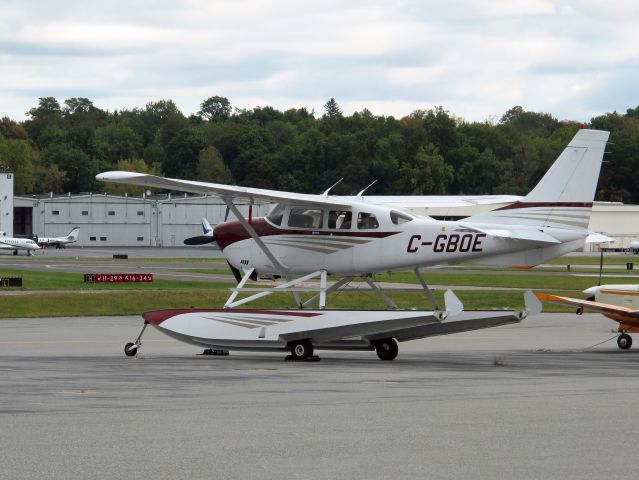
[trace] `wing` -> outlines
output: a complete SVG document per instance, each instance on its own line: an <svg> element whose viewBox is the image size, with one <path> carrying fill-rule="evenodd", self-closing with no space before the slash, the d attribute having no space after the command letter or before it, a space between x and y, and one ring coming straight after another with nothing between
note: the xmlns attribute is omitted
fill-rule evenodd
<svg viewBox="0 0 639 480"><path fill-rule="evenodd" d="M106 182L117 183L179 191L204 195L218 196L230 200L246 200L250 201L257 200L271 202L297 203L307 205L332 206L346 208L353 206L349 201L337 198L320 195L293 193L271 190L233 186L211 183L167 178L146 174L121 171L111 171L98 174L95 179Z"/></svg>
<svg viewBox="0 0 639 480"><path fill-rule="evenodd" d="M639 311L631 309L626 307L598 302L541 293L535 293L535 296L540 300L562 305L571 306L616 317L623 316L623 317L639 319Z"/></svg>
<svg viewBox="0 0 639 480"><path fill-rule="evenodd" d="M440 208L463 207L467 207L479 205L501 205L513 203L522 199L520 196L505 195L445 196L365 196L364 199L369 202L396 208L432 208L436 207ZM359 199L361 197L352 197Z"/></svg>

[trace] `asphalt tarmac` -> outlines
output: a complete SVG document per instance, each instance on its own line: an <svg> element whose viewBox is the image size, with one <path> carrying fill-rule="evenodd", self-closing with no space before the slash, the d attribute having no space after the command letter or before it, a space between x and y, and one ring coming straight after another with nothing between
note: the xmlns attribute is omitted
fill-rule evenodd
<svg viewBox="0 0 639 480"><path fill-rule="evenodd" d="M546 479L632 478L637 466L632 452L639 433L636 411L639 383L636 373L639 350L620 351L613 340L588 348L613 336L614 323L598 315L544 314L524 320L523 324L402 343L399 357L393 362L380 362L373 352L320 352L321 363L284 363L282 353L232 353L227 357L200 356L197 348L177 342L149 328L137 358L124 357L123 344L135 338L142 324L139 317L0 319L0 479L102 479L106 478L201 479L223 478L262 479L347 479L380 478L405 479Z"/></svg>

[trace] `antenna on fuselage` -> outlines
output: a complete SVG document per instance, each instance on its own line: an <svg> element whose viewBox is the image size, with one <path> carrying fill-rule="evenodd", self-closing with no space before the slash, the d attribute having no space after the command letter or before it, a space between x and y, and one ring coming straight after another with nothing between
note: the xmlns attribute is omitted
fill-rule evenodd
<svg viewBox="0 0 639 480"><path fill-rule="evenodd" d="M324 196L328 196L328 194L330 191L331 190L343 180L343 177L342 177L334 184L326 190L324 191L322 195Z"/></svg>
<svg viewBox="0 0 639 480"><path fill-rule="evenodd" d="M356 196L361 197L364 195L362 194L379 180L377 179L375 179L375 180L358 193Z"/></svg>

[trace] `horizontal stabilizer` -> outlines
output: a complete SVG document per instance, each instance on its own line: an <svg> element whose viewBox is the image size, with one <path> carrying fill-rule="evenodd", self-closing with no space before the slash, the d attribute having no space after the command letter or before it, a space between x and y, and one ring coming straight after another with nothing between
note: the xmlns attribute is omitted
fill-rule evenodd
<svg viewBox="0 0 639 480"><path fill-rule="evenodd" d="M545 243L561 243L560 241L551 235L536 229L503 229L485 228L474 225L466 224L462 224L462 227L479 233L483 233L490 236L502 238L508 238L516 240L524 240Z"/></svg>
<svg viewBox="0 0 639 480"><path fill-rule="evenodd" d="M610 243L615 241L615 239L604 234L598 233L590 233L586 238L585 242L588 243Z"/></svg>

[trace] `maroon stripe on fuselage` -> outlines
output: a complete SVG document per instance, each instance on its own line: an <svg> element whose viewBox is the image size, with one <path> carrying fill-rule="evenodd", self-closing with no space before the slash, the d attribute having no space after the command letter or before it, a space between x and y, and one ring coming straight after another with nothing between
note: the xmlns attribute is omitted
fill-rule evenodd
<svg viewBox="0 0 639 480"><path fill-rule="evenodd" d="M243 309L202 309L191 308L187 309L170 309L155 311L151 311L143 313L144 320L155 325L159 325L166 320L178 315L190 313L223 313L231 315L235 314L252 315L278 315L285 316L306 317L310 318L323 315L322 313L305 312L295 311L267 310Z"/></svg>
<svg viewBox="0 0 639 480"><path fill-rule="evenodd" d="M384 238L401 232L359 231L340 231L310 230L286 229L275 227L268 222L263 218L255 218L251 224L259 237L282 235L334 236L342 236L368 238ZM224 250L228 246L239 241L250 239L249 235L239 221L235 221L217 225L214 230L214 235L221 250Z"/></svg>
<svg viewBox="0 0 639 480"><path fill-rule="evenodd" d="M530 208L543 207L570 207L587 208L591 208L593 204L592 202L515 202L515 203L504 206L494 210L494 211L516 209Z"/></svg>

